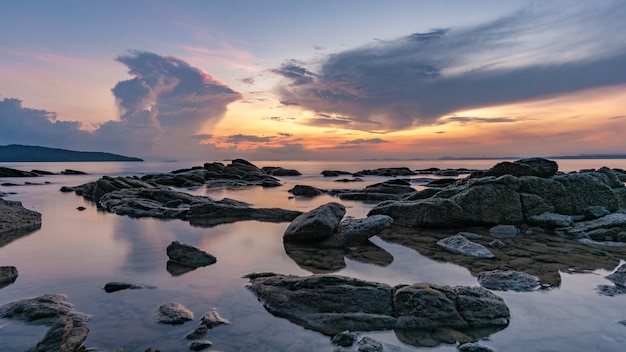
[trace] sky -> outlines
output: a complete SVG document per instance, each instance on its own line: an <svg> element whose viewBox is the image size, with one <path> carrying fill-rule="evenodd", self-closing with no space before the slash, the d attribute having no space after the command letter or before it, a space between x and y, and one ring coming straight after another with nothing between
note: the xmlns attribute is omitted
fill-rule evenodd
<svg viewBox="0 0 626 352"><path fill-rule="evenodd" d="M20 144L88 151L103 151L154 160L216 160L243 158L250 160L308 160L435 159L443 157L515 157L626 153L626 2L620 0L534 1L451 0L433 1L412 0L220 1L111 0L105 1L3 1L0 12L0 145Z"/></svg>

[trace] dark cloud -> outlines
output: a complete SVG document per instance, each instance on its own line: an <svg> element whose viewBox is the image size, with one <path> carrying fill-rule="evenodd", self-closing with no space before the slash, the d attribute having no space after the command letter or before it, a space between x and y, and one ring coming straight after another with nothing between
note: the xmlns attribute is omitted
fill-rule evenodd
<svg viewBox="0 0 626 352"><path fill-rule="evenodd" d="M248 77L240 79L241 82L245 84L252 85L255 83L255 78L253 77Z"/></svg>
<svg viewBox="0 0 626 352"><path fill-rule="evenodd" d="M209 134L198 134L191 136L192 138L199 139L209 139L213 137L213 135Z"/></svg>
<svg viewBox="0 0 626 352"><path fill-rule="evenodd" d="M626 42L613 40L622 37L626 30L626 2L608 1L600 5L574 4L564 9L549 3L533 4L507 17L471 28L438 29L428 33L415 33L396 40L374 42L369 45L328 55L314 71L301 62L289 61L274 72L288 79L288 84L277 89L281 101L326 115L348 116L347 120L321 117L309 121L314 125L369 130L377 123L383 130L399 130L421 125L436 125L441 117L466 109L516 102L602 86L626 83Z"/></svg>
<svg viewBox="0 0 626 352"><path fill-rule="evenodd" d="M608 118L612 120L615 119L622 119L626 118L626 115L622 115L620 116L615 116Z"/></svg>
<svg viewBox="0 0 626 352"><path fill-rule="evenodd" d="M291 137L294 135L290 133L278 133L279 136L286 137Z"/></svg>
<svg viewBox="0 0 626 352"><path fill-rule="evenodd" d="M345 141L339 144L350 145L369 144L374 144L387 143L388 141L378 138L374 138L370 139L358 139L347 141Z"/></svg>
<svg viewBox="0 0 626 352"><path fill-rule="evenodd" d="M205 152L199 142L197 132L201 127L216 123L223 117L227 105L242 98L241 95L203 71L173 56L161 56L153 53L132 51L129 55L117 57L117 61L126 65L133 78L119 82L112 90L119 108L120 115L118 120L111 120L101 124L93 131L82 130L79 121L58 121L53 113L21 107L21 101L14 99L5 99L0 102L0 143L17 143L42 145L54 147L96 150L146 157L155 156L161 157L199 154Z"/></svg>
<svg viewBox="0 0 626 352"><path fill-rule="evenodd" d="M299 62L295 60L289 60L281 65L281 67L276 69L271 70L272 72L287 78L291 81L291 85L294 86L303 85L312 83L314 78L316 75L312 72L301 66Z"/></svg>
<svg viewBox="0 0 626 352"><path fill-rule="evenodd" d="M486 118L480 117L456 116L450 116L444 118L440 120L439 124L445 124L454 122L463 123L463 124L468 123L507 123L523 121L520 119L505 117Z"/></svg>
<svg viewBox="0 0 626 352"><path fill-rule="evenodd" d="M246 142L265 143L270 142L274 137L272 136L262 137L251 135L235 134L237 135L232 135L225 137L224 141L228 143L237 144L242 142Z"/></svg>

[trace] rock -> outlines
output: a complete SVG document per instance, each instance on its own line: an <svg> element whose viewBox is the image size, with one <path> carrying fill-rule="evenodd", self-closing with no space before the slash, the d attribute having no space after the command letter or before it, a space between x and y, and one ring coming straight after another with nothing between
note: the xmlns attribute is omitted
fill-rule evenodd
<svg viewBox="0 0 626 352"><path fill-rule="evenodd" d="M485 346L480 345L477 343L469 342L471 343L465 343L461 344L457 347L459 351L464 352L493 352L493 350L492 349Z"/></svg>
<svg viewBox="0 0 626 352"><path fill-rule="evenodd" d="M11 232L20 230L32 230L40 228L42 222L40 213L24 208L21 202L17 201L8 201L0 198L0 243L3 243L2 236L3 233Z"/></svg>
<svg viewBox="0 0 626 352"><path fill-rule="evenodd" d="M212 342L208 340L201 340L199 341L195 341L190 343L189 346L190 350L195 351L200 351L209 348L212 344Z"/></svg>
<svg viewBox="0 0 626 352"><path fill-rule="evenodd" d="M382 343L379 342L371 338L367 337L363 337L358 343L358 347L357 351L362 352L382 352L384 349Z"/></svg>
<svg viewBox="0 0 626 352"><path fill-rule="evenodd" d="M6 167L0 167L0 177L35 177L39 176L38 174L31 172L23 171Z"/></svg>
<svg viewBox="0 0 626 352"><path fill-rule="evenodd" d="M339 333L332 337L331 341L334 345L338 345L344 347L349 347L353 345L357 340L358 338L358 334L347 330L340 333Z"/></svg>
<svg viewBox="0 0 626 352"><path fill-rule="evenodd" d="M463 209L456 203L450 199L438 198L430 198L417 201L392 201L380 203L369 212L368 216L381 214L391 216L394 220L394 224L410 227L443 228L455 227L466 223Z"/></svg>
<svg viewBox="0 0 626 352"><path fill-rule="evenodd" d="M592 220L577 222L572 225L572 226L554 229L556 233L565 237L574 238L589 238L598 241L614 241L613 237L626 230L626 213L620 212L615 212L600 218Z"/></svg>
<svg viewBox="0 0 626 352"><path fill-rule="evenodd" d="M624 287L626 287L626 265L620 265L615 271L615 272L605 277L617 285Z"/></svg>
<svg viewBox="0 0 626 352"><path fill-rule="evenodd" d="M193 313L186 308L182 305L178 303L167 303L159 306L158 310L159 314L158 313L157 321L164 324L168 324L175 325L182 324L187 321L193 320Z"/></svg>
<svg viewBox="0 0 626 352"><path fill-rule="evenodd" d="M127 282L110 282L105 284L103 288L105 292L110 293L122 290L129 289L140 289L147 288L152 289L156 288L154 286L150 286L135 284Z"/></svg>
<svg viewBox="0 0 626 352"><path fill-rule="evenodd" d="M194 203L190 205L189 212L183 217L190 221L191 225L204 227L213 226L218 224L229 223L237 221L254 220L268 222L285 222L292 221L302 214L302 212L277 208L254 208L244 203L228 199L224 199L219 201L209 201Z"/></svg>
<svg viewBox="0 0 626 352"><path fill-rule="evenodd" d="M247 286L259 299L267 310L274 315L286 318L297 324L323 333L332 335L347 330L428 329L443 327L462 328L503 327L508 324L510 313L503 300L489 291L480 287L442 286L427 284L400 285L393 287L383 284L335 275L315 275L308 277L290 276L270 273L247 274L250 282Z"/></svg>
<svg viewBox="0 0 626 352"><path fill-rule="evenodd" d="M480 272L477 277L478 281L481 286L491 290L514 291L519 292L532 291L538 288L540 284L539 279L535 276L527 274L523 272L506 270L507 271L499 270L493 270L495 271Z"/></svg>
<svg viewBox="0 0 626 352"><path fill-rule="evenodd" d="M173 241L167 248L167 254L170 260L176 263L187 267L194 268L205 266L216 263L216 258L213 256L190 245L182 244L177 241Z"/></svg>
<svg viewBox="0 0 626 352"><path fill-rule="evenodd" d="M601 206L591 206L584 210L583 215L586 221L587 220L592 220L600 218L609 214L611 213L605 208ZM568 225L562 225L565 226L570 226Z"/></svg>
<svg viewBox="0 0 626 352"><path fill-rule="evenodd" d="M437 244L447 250L454 253L463 255L478 259L489 258L493 258L494 256L487 248L479 244L470 241L463 236L458 234L438 241Z"/></svg>
<svg viewBox="0 0 626 352"><path fill-rule="evenodd" d="M293 188L288 191L289 192L293 194L295 196L300 196L311 197L320 195L326 193L326 191L312 186L302 185L295 185Z"/></svg>
<svg viewBox="0 0 626 352"><path fill-rule="evenodd" d="M80 206L76 208L78 211L82 211L86 210L86 207L82 206Z"/></svg>
<svg viewBox="0 0 626 352"><path fill-rule="evenodd" d="M511 175L519 177L522 176L534 176L542 178L546 178L555 175L558 170L558 165L556 162L541 158L530 158L514 161L516 162L502 162L497 164L487 171L476 174L473 174L469 177L474 177L478 176L482 177L489 176L493 176L497 177L505 175Z"/></svg>
<svg viewBox="0 0 626 352"><path fill-rule="evenodd" d="M0 288L4 287L15 282L18 276L18 272L16 267L12 266L0 266Z"/></svg>
<svg viewBox="0 0 626 352"><path fill-rule="evenodd" d="M345 214L346 210L342 204L331 202L314 209L295 218L289 225L285 231L283 237L283 241L319 241L331 236L337 226Z"/></svg>
<svg viewBox="0 0 626 352"><path fill-rule="evenodd" d="M61 171L61 174L68 175L86 175L88 174L82 171L70 169L66 169L63 171Z"/></svg>
<svg viewBox="0 0 626 352"><path fill-rule="evenodd" d="M440 179L436 179L429 182L425 185L425 187L438 188L443 188L451 185L458 180L454 178L442 178Z"/></svg>
<svg viewBox="0 0 626 352"><path fill-rule="evenodd" d="M545 212L538 215L534 215L529 217L528 222L533 225L539 226L544 228L553 229L559 227L565 227L573 225L574 221L573 217L569 215L565 215L548 212Z"/></svg>
<svg viewBox="0 0 626 352"><path fill-rule="evenodd" d="M495 249L501 249L505 247L506 245L505 243L498 239L494 239L493 241L489 242L490 247L494 248Z"/></svg>
<svg viewBox="0 0 626 352"><path fill-rule="evenodd" d="M489 234L492 236L500 239L513 238L519 234L519 231L516 226L510 225L498 225L489 229Z"/></svg>
<svg viewBox="0 0 626 352"><path fill-rule="evenodd" d="M464 237L469 240L475 239L479 239L483 237L482 236L478 234L470 232L459 232L458 235L460 235Z"/></svg>
<svg viewBox="0 0 626 352"><path fill-rule="evenodd" d="M346 171L334 170L325 170L320 173L325 177L336 177L342 175L351 175L351 173Z"/></svg>
<svg viewBox="0 0 626 352"><path fill-rule="evenodd" d="M192 332L185 336L188 339L196 339L200 338L205 335L208 331L214 327L219 325L230 324L230 322L220 316L215 308L210 311L204 314L200 321L199 326Z"/></svg>
<svg viewBox="0 0 626 352"><path fill-rule="evenodd" d="M52 351L73 352L82 350L82 343L86 340L89 330L84 324L89 320L90 316L74 310L72 305L65 302L66 296L62 295L47 294L34 298L21 300L0 306L0 318L12 319L23 321L29 324L37 324L50 325L49 329L41 341L35 346L28 350L30 352L45 352Z"/></svg>
<svg viewBox="0 0 626 352"><path fill-rule="evenodd" d="M302 175L299 171L291 169L285 169L281 167L274 167L266 166L268 167L263 167L262 170L272 176L282 177L283 176L300 176Z"/></svg>
<svg viewBox="0 0 626 352"><path fill-rule="evenodd" d="M336 228L333 234L328 238L321 242L322 246L337 247L342 247L364 243L371 237L376 235L384 229L390 227L393 221L391 217L384 215L374 215L361 219L354 219L352 218L343 220Z"/></svg>

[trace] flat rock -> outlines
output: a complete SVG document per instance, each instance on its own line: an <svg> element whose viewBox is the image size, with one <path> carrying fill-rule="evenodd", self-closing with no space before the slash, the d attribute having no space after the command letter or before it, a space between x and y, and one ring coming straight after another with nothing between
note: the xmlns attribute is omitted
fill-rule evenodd
<svg viewBox="0 0 626 352"><path fill-rule="evenodd" d="M182 324L187 321L193 320L194 314L182 305L178 303L167 303L159 306L158 311L157 321L164 324L168 324L175 325Z"/></svg>
<svg viewBox="0 0 626 352"><path fill-rule="evenodd" d="M320 206L295 218L289 225L285 231L283 237L283 241L319 241L331 236L337 226L345 214L345 207L339 203L332 202Z"/></svg>
<svg viewBox="0 0 626 352"><path fill-rule="evenodd" d="M523 272L506 270L493 270L495 271L480 272L477 277L478 281L481 286L491 290L512 291L520 292L527 291L533 291L540 286L539 279L535 276Z"/></svg>
<svg viewBox="0 0 626 352"><path fill-rule="evenodd" d="M216 259L215 257L188 244L182 244L177 241L173 241L167 248L167 255L171 261L187 267L194 268L205 266L216 263Z"/></svg>
<svg viewBox="0 0 626 352"><path fill-rule="evenodd" d="M492 258L495 256L487 248L482 245L470 241L462 235L457 234L444 239L439 240L437 244L447 250L453 253L459 254L470 257L479 259L488 258Z"/></svg>
<svg viewBox="0 0 626 352"><path fill-rule="evenodd" d="M141 289L146 288L153 289L156 287L152 286L151 286L136 284L128 282L121 282L117 281L119 282L109 282L105 284L103 288L105 292L110 293L122 290L129 289Z"/></svg>
<svg viewBox="0 0 626 352"><path fill-rule="evenodd" d="M343 220L337 227L334 233L328 238L321 242L322 246L339 247L361 244L367 241L370 237L374 236L384 229L390 227L393 221L391 217L384 215L373 215L362 219L354 219L352 218Z"/></svg>

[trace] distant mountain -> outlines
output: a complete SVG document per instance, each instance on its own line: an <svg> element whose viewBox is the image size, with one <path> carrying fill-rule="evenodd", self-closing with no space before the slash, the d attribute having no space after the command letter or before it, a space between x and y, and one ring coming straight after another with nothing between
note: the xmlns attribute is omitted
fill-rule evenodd
<svg viewBox="0 0 626 352"><path fill-rule="evenodd" d="M542 158L549 159L626 159L626 154L578 154L580 155L564 156L545 156ZM507 157L451 157L448 156L437 159L440 160L516 160L523 159L528 157L513 156Z"/></svg>
<svg viewBox="0 0 626 352"><path fill-rule="evenodd" d="M111 153L97 152L86 152L36 146L14 145L0 146L0 162L81 162L104 161L144 161L140 158L128 157Z"/></svg>

